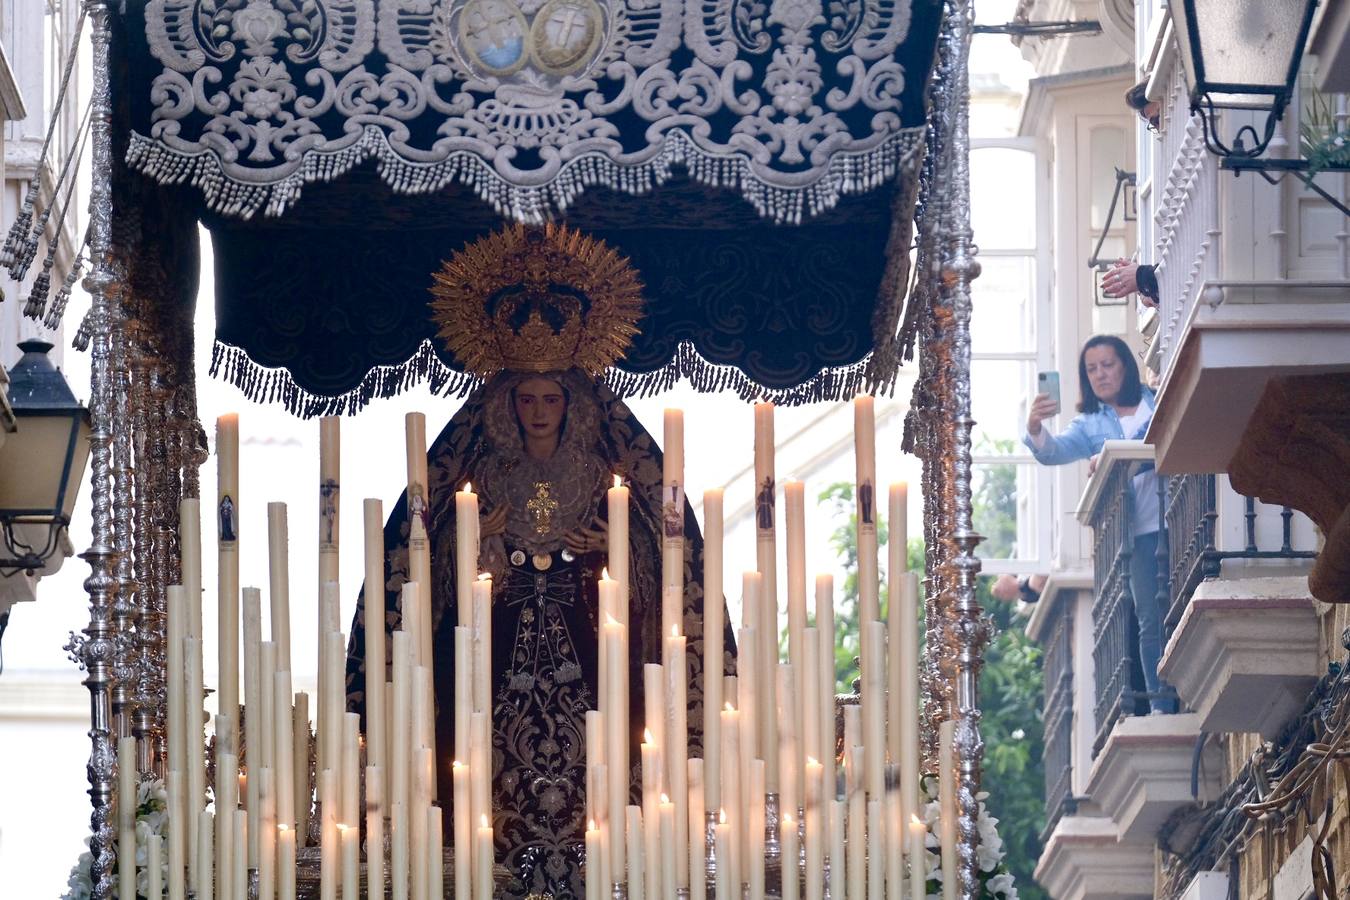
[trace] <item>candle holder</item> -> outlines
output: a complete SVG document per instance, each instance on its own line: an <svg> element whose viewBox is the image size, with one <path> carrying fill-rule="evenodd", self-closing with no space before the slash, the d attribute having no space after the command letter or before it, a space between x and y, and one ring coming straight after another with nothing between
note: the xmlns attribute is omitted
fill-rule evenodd
<svg viewBox="0 0 1350 900"><path fill-rule="evenodd" d="M611 896L612 900L627 900L627 886L625 881L614 881L612 887Z"/></svg>
<svg viewBox="0 0 1350 900"><path fill-rule="evenodd" d="M765 856L767 861L778 861L781 857L779 810L779 794L775 792L765 792Z"/></svg>
<svg viewBox="0 0 1350 900"><path fill-rule="evenodd" d="M796 821L798 836L798 858L797 863L800 872L804 873L806 862L806 840L805 817L805 807L799 806L797 812L797 817Z"/></svg>
<svg viewBox="0 0 1350 900"><path fill-rule="evenodd" d="M714 890L718 862L716 852L716 836L717 814L710 811L705 814L706 823L705 828L705 881L710 893Z"/></svg>

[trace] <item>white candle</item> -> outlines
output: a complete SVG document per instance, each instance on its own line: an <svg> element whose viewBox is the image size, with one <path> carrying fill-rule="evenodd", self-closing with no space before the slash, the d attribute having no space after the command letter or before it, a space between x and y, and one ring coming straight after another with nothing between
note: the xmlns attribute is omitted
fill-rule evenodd
<svg viewBox="0 0 1350 900"><path fill-rule="evenodd" d="M240 521L239 488L239 430L238 414L230 413L218 417L216 442L218 479L218 510L217 515L218 553L218 708L226 723L226 730L232 735L238 734L239 678L239 571L238 544ZM232 823L225 823L226 830L232 829Z"/></svg>
<svg viewBox="0 0 1350 900"><path fill-rule="evenodd" d="M335 776L331 793L320 798L324 802L335 801L335 822L340 821L344 807L342 799L342 760L343 722L345 703L343 664L345 660L345 641L341 632L329 632L324 639L324 677L320 686L322 694L320 699L322 736L321 740L326 749L320 756L326 760L325 769L331 769Z"/></svg>
<svg viewBox="0 0 1350 900"><path fill-rule="evenodd" d="M421 747L414 751L413 766L413 796L409 809L409 828L412 845L410 865L413 897L428 897L431 842L427 827L427 810L430 805L430 780L434 775L434 762L429 748Z"/></svg>
<svg viewBox="0 0 1350 900"><path fill-rule="evenodd" d="M781 817L780 840L782 851L782 858L785 862L782 868L781 891L782 900L798 900L800 893L800 881L799 868L800 850L797 814L795 810L790 812L784 811Z"/></svg>
<svg viewBox="0 0 1350 900"><path fill-rule="evenodd" d="M431 593L430 552L427 540L427 516L431 510L427 471L425 415L413 411L405 416L405 446L406 450L410 531L409 536L409 579L418 584L421 603L416 631L417 641L413 648L414 665L430 665L432 657L432 641L429 597ZM474 546L477 542L477 523L475 518Z"/></svg>
<svg viewBox="0 0 1350 900"><path fill-rule="evenodd" d="M315 713L315 730L317 742L316 759L316 771L328 768L338 768L332 754L338 753L337 744L340 739L341 728L337 713L330 717L330 708L335 705L331 682L333 673L329 661L330 644L327 639L329 634L341 632L339 584L331 581L321 585L319 594L318 645L316 688L318 692ZM341 655L345 662L345 645L341 650ZM338 685L340 690L342 686L340 678Z"/></svg>
<svg viewBox="0 0 1350 900"><path fill-rule="evenodd" d="M909 841L908 853L910 858L909 869L911 900L926 900L927 894L926 884L927 880L926 849L927 828L916 814L911 816L908 827Z"/></svg>
<svg viewBox="0 0 1350 900"><path fill-rule="evenodd" d="M818 689L804 690L800 711L802 723L801 757L819 759L819 749L823 744L819 731L822 718L820 714L820 695ZM819 684L819 670L820 666L819 649L820 644L815 629L804 629L804 640L810 641L803 646L802 661L802 684L815 686ZM804 799L812 795L813 786L803 781L801 792L796 795ZM803 779L807 777L803 771Z"/></svg>
<svg viewBox="0 0 1350 900"><path fill-rule="evenodd" d="M847 867L845 849L845 818L846 800L831 799L829 803L830 813L829 841L830 877L830 897L843 899L846 895L846 879Z"/></svg>
<svg viewBox="0 0 1350 900"><path fill-rule="evenodd" d="M731 853L731 848L735 841L724 810L721 810L719 822L715 825L715 851L717 859L717 866L715 874L715 900L733 900L733 875ZM736 900L739 900L739 884L735 889Z"/></svg>
<svg viewBox="0 0 1350 900"><path fill-rule="evenodd" d="M477 493L473 492L471 483L467 483L455 495L456 523L456 598L468 598L472 596L473 584L478 574L478 562L480 549L479 526L479 505ZM471 607L461 599L458 604L459 614L458 625L471 625Z"/></svg>
<svg viewBox="0 0 1350 900"><path fill-rule="evenodd" d="M184 677L184 641L186 637L186 595L182 585L168 585L165 594L166 618L166 665L165 672L167 711L168 771L184 773L188 770L187 700L187 681ZM180 790L169 794L169 811L170 818L181 826L187 817L186 798ZM186 827L175 827L175 831L187 832Z"/></svg>
<svg viewBox="0 0 1350 900"><path fill-rule="evenodd" d="M472 826L470 792L470 773L466 764L456 760L452 765L454 835L455 883L455 900L471 900L472 882L471 878L473 853L472 848ZM593 870L588 867L588 877Z"/></svg>
<svg viewBox="0 0 1350 900"><path fill-rule="evenodd" d="M904 852L906 841L904 822L901 813L900 790L888 782L883 809L886 844L885 848L887 895L888 900L903 900L903 886ZM890 771L894 772L899 766L893 766Z"/></svg>
<svg viewBox="0 0 1350 900"><path fill-rule="evenodd" d="M835 712L835 634L833 604L834 587L832 575L821 575L816 578L815 617L820 644L819 699L820 712L819 738L821 743L818 752L822 763L828 763L836 758Z"/></svg>
<svg viewBox="0 0 1350 900"><path fill-rule="evenodd" d="M875 490L876 480L876 456L874 400L871 396L861 395L854 399L855 439L855 501L857 520L859 605L861 623L879 620L878 589L877 498Z"/></svg>
<svg viewBox="0 0 1350 900"><path fill-rule="evenodd" d="M820 786L822 782L822 764L810 757L805 764L807 799L805 806L805 841L806 858L805 879L807 900L821 900L824 881L823 863L825 847L823 839L822 817L824 809Z"/></svg>
<svg viewBox="0 0 1350 900"><path fill-rule="evenodd" d="M615 607L614 618L622 627L618 633L619 641L611 654L611 659L620 661L614 668L613 675L622 704L615 711L622 721L614 726L623 728L624 739L616 746L610 745L607 751L607 763L610 768L611 790L622 780L621 797L627 797L627 774L630 770L629 749L627 737L630 669L628 663L631 582L630 577L629 511L631 499L629 488L623 485L619 476L614 475L614 486L607 491L608 535L608 574L616 583ZM623 841L609 838L612 865L617 853L621 863ZM623 872L622 864L614 867L615 872Z"/></svg>
<svg viewBox="0 0 1350 900"><path fill-rule="evenodd" d="M263 641L260 645L260 672L257 689L260 700L261 729L259 733L255 731L255 737L259 737L262 741L260 750L262 767L275 770L277 766L276 751L275 683L277 653L275 644L270 641Z"/></svg>
<svg viewBox="0 0 1350 900"><path fill-rule="evenodd" d="M677 854L675 834L675 806L666 795L662 795L659 804L659 839L661 851L661 897L676 897L677 891L676 879L677 865Z"/></svg>
<svg viewBox="0 0 1350 900"><path fill-rule="evenodd" d="M157 834L152 834L146 845L146 896L159 900L165 890L163 886L163 839Z"/></svg>
<svg viewBox="0 0 1350 900"><path fill-rule="evenodd" d="M610 779L608 790L609 812L606 819L612 829L617 829L617 823L624 821L628 792L628 777L623 762L628 739L627 711L628 707L622 680L618 675L618 670L626 670L626 666L616 664L607 684L600 687L607 697L607 713L605 717L606 739L605 757ZM602 625L605 650L613 660L623 660L624 626L611 617ZM618 876L624 872L624 841L611 831L609 869Z"/></svg>
<svg viewBox="0 0 1350 900"><path fill-rule="evenodd" d="M645 832L642 807L630 804L626 809L625 835L628 871L627 876L628 900L643 900L646 894L647 875L644 856ZM605 892L606 900L610 894Z"/></svg>
<svg viewBox="0 0 1350 900"><path fill-rule="evenodd" d="M473 879L478 900L492 900L494 885L493 873L494 861L493 829L489 823L487 816L481 816L476 836L475 871Z"/></svg>
<svg viewBox="0 0 1350 900"><path fill-rule="evenodd" d="M867 880L867 900L884 900L884 874L885 870L884 851L885 843L882 804L880 799L869 799L867 803L867 821L868 831L867 838L869 845Z"/></svg>
<svg viewBox="0 0 1350 900"><path fill-rule="evenodd" d="M342 900L359 900L358 892L359 878L359 828L354 825L338 824L339 845L341 849L341 872Z"/></svg>
<svg viewBox="0 0 1350 900"><path fill-rule="evenodd" d="M475 712L471 717L471 757L469 765L470 779L470 809L475 821L491 821L492 812L491 801L491 785L490 720L486 714ZM475 874L473 888L476 893L479 889Z"/></svg>
<svg viewBox="0 0 1350 900"><path fill-rule="evenodd" d="M751 760L745 798L746 806L746 840L747 852L744 858L745 869L742 876L747 883L749 900L765 900L765 765L762 759Z"/></svg>
<svg viewBox="0 0 1350 900"><path fill-rule="evenodd" d="M601 888L600 862L603 851L600 842L600 831L595 820L590 820L585 835L585 880L586 900L604 900ZM462 866L456 865L457 871Z"/></svg>
<svg viewBox="0 0 1350 900"><path fill-rule="evenodd" d="M272 769L265 766L258 774L260 809L258 843L258 900L273 900L276 894L276 868L277 864L276 851L276 787ZM153 891L149 897L157 898Z"/></svg>
<svg viewBox="0 0 1350 900"><path fill-rule="evenodd" d="M687 811L689 797L688 776L688 731L686 638L680 634L673 634L666 638L668 665L666 670L668 683L667 696L670 713L670 727L666 742L667 785L674 807L676 878L677 887L689 887L689 874L687 868L689 834Z"/></svg>
<svg viewBox="0 0 1350 900"><path fill-rule="evenodd" d="M280 502L269 502L267 506L268 520L270 630L272 642L277 646L278 670L291 671L291 651L289 596L288 521L287 504Z"/></svg>
<svg viewBox="0 0 1350 900"><path fill-rule="evenodd" d="M279 823L277 833L278 900L296 900L296 830L284 823Z"/></svg>
<svg viewBox="0 0 1350 900"><path fill-rule="evenodd" d="M846 718L846 760L845 769L848 810L847 833L848 846L846 868L849 900L863 900L866 896L866 810L865 791L862 783L861 766L864 753L862 747L850 742L848 724ZM846 707L846 712L857 707Z"/></svg>
<svg viewBox="0 0 1350 900"><path fill-rule="evenodd" d="M232 855L234 870L232 877L232 882L235 900L247 900L248 888L248 867L244 853L237 850ZM248 842L248 832L247 828L248 814L246 810L240 809L235 811L232 844L235 848L247 847Z"/></svg>
<svg viewBox="0 0 1350 900"><path fill-rule="evenodd" d="M957 762L955 744L955 721L949 720L939 724L939 793L941 817L940 843L941 849L941 865L943 873L943 900L953 900L957 897L959 884L957 854Z"/></svg>
<svg viewBox="0 0 1350 900"><path fill-rule="evenodd" d="M185 630L186 636L202 639L202 602L201 515L199 498L185 498L179 501L179 542L181 582L186 592L187 613Z"/></svg>
<svg viewBox="0 0 1350 900"><path fill-rule="evenodd" d="M742 790L748 790L750 783L750 769L752 761L759 756L759 749L756 745L759 729L761 697L758 682L759 670L757 657L760 646L757 640L758 628L744 627L740 630L739 643L741 654L738 661L741 673L738 677L737 698L740 705L737 719L740 733L737 759L739 770L737 781ZM742 796L740 806L729 806L734 812L734 823L740 838L739 852L743 858L749 853L748 835L743 824L748 801ZM729 779L723 787L729 791ZM724 778L730 777L724 771Z"/></svg>
<svg viewBox="0 0 1350 900"><path fill-rule="evenodd" d="M186 893L185 870L187 855L186 841L189 831L185 821L184 774L180 771L170 771L166 777L166 788L170 813L168 833L168 876L167 883L169 900L184 900Z"/></svg>
<svg viewBox="0 0 1350 900"><path fill-rule="evenodd" d="M598 782L598 768L604 764L605 735L603 714L597 710L588 710L585 714L585 746L587 755L586 770L586 813L587 821L600 822L606 814L605 804L601 802L604 786Z"/></svg>
<svg viewBox="0 0 1350 900"><path fill-rule="evenodd" d="M780 663L777 670L777 713L780 717L780 743L777 749L780 759L780 776L779 809L795 813L801 804L803 783L802 763L804 756L802 752L803 742L799 727L800 718L797 714L796 675L794 667L789 663Z"/></svg>
<svg viewBox="0 0 1350 900"><path fill-rule="evenodd" d="M200 825L200 812L205 808L206 776L203 731L204 715L203 711L204 689L202 681L202 641L198 636L184 639L184 676L187 681L184 700L186 713L185 732L187 755L185 815L192 825L188 835L190 883L196 891L199 883L197 872L200 868L211 864L209 858L204 861L200 858L200 837L197 830Z"/></svg>
<svg viewBox="0 0 1350 900"><path fill-rule="evenodd" d="M291 677L289 671L277 671L273 677L273 728L274 748L273 752L277 819L278 823L294 828L295 824L294 765L294 740L291 698Z"/></svg>
<svg viewBox="0 0 1350 900"><path fill-rule="evenodd" d="M640 747L642 782L641 794L644 826L644 858L645 892L653 897L662 897L663 861L660 840L660 813L659 809L661 757L659 748L655 743L649 729Z"/></svg>
<svg viewBox="0 0 1350 900"><path fill-rule="evenodd" d="M228 725L223 714L216 717L217 740L215 797L216 801L215 837L216 875L220 897L231 899L234 895L233 877L235 853L245 853L245 848L236 846L233 840L234 828L234 814L238 805L238 767L232 741L226 738L222 741L222 735L228 735ZM229 748L230 752L219 752L221 745Z"/></svg>
<svg viewBox="0 0 1350 900"><path fill-rule="evenodd" d="M360 716L355 713L343 713L343 733L341 765L342 795L341 820L350 827L359 829L360 815L360 778L361 770L360 747Z"/></svg>
<svg viewBox="0 0 1350 900"><path fill-rule="evenodd" d="M757 544L757 569L762 577L758 595L761 611L758 621L760 642L757 649L758 681L764 685L773 684L773 669L778 657L778 640L776 506L774 407L773 403L756 403L754 411L755 423L755 465ZM760 715L758 728L757 747L772 747L777 745L777 727L773 715ZM770 791L778 791L778 769L777 754L769 754L766 764L766 788ZM745 670L743 664L739 670L743 677Z"/></svg>
<svg viewBox="0 0 1350 900"><path fill-rule="evenodd" d="M320 449L318 531L318 583L321 589L326 582L339 582L340 487L340 418L336 416L326 416L319 419L319 445Z"/></svg>
<svg viewBox="0 0 1350 900"><path fill-rule="evenodd" d="M724 806L720 812L721 819L729 826L728 836L731 840L726 850L722 849L719 831L718 866L726 866L729 874L728 884L738 897L741 883L739 861L744 840L741 830L744 826L746 806L741 795L740 756L741 729L739 721L740 713L728 704L721 718L723 775L722 796Z"/></svg>
<svg viewBox="0 0 1350 900"><path fill-rule="evenodd" d="M630 582L629 575L629 512L630 496L629 489L623 485L619 475L614 475L614 486L607 490L608 517L608 574L618 585L619 611L621 615L616 617L620 624L627 626L628 616Z"/></svg>
<svg viewBox="0 0 1350 900"><path fill-rule="evenodd" d="M921 762L919 744L920 699L918 677L918 658L919 644L917 619L918 575L913 572L905 572L898 582L899 589L893 615L890 647L891 681L893 691L898 680L899 695L897 701L892 703L892 731L899 749L898 759L901 777L901 815L904 822L919 811L919 787Z"/></svg>
<svg viewBox="0 0 1350 900"><path fill-rule="evenodd" d="M214 814L210 810L202 809L198 816L196 856L199 861L198 866L194 873L194 888L198 898L209 898L214 896L213 862L214 858Z"/></svg>
<svg viewBox="0 0 1350 900"><path fill-rule="evenodd" d="M312 798L309 775L311 738L309 712L309 695L305 692L296 692L293 719L293 761L292 778L298 847L303 845L310 821L310 802Z"/></svg>
<svg viewBox="0 0 1350 900"><path fill-rule="evenodd" d="M119 738L117 744L118 787L117 806L117 822L118 832L117 857L119 881L119 897L136 897L136 857L135 814L137 797L136 738L128 736Z"/></svg>
<svg viewBox="0 0 1350 900"><path fill-rule="evenodd" d="M385 867L384 846L384 817L386 813L384 802L384 775L380 766L368 765L365 769L365 793L367 900L384 900Z"/></svg>
<svg viewBox="0 0 1350 900"><path fill-rule="evenodd" d="M384 611L385 604L384 573L383 508L380 500L366 498L363 503L366 622L364 647L366 676L364 687L365 694L367 761L369 765L383 768L386 764L385 751L385 730L382 726L386 719L384 686L386 677Z"/></svg>
<svg viewBox="0 0 1350 900"><path fill-rule="evenodd" d="M662 522L663 573L662 584L662 635L670 635L673 630L683 632L684 520L684 424L682 411L678 409L666 409L664 415ZM663 656L663 664L668 664L668 659Z"/></svg>
<svg viewBox="0 0 1350 900"><path fill-rule="evenodd" d="M720 807L720 712L722 708L722 680L724 672L723 535L723 491L719 489L705 490L703 503L704 523L703 686L704 770L705 777L703 802L708 810Z"/></svg>
<svg viewBox="0 0 1350 900"><path fill-rule="evenodd" d="M409 879L410 843L408 810L404 801L396 798L391 804L390 821L391 844L390 859L390 873L391 897L395 900L409 900Z"/></svg>
<svg viewBox="0 0 1350 900"><path fill-rule="evenodd" d="M862 686L864 745L865 749L864 778L869 800L881 800L884 792L885 738L885 648L886 632L883 623L866 620L863 624L863 645L866 651L863 657Z"/></svg>
<svg viewBox="0 0 1350 900"><path fill-rule="evenodd" d="M323 798L332 798L337 794L338 771L327 769L318 774L318 790L321 798L320 859L320 878L321 900L337 900L340 876L341 848L338 830L338 811L340 803Z"/></svg>
<svg viewBox="0 0 1350 900"><path fill-rule="evenodd" d="M410 803L411 736L412 685L411 641L405 630L393 631L391 647L393 679L392 700L392 732L389 743L390 773L390 806L400 810L403 816L407 817ZM395 855L391 872L396 897L406 892L407 861ZM402 828L393 832L403 843L405 850L409 844L406 818Z"/></svg>
<svg viewBox="0 0 1350 900"><path fill-rule="evenodd" d="M261 695L261 593L258 588L243 588L244 693L249 732L254 739L247 740L244 747L245 765L248 772L256 774L263 765L261 749L263 745L259 715L262 711ZM259 783L254 777L247 786L246 799L248 844L247 849L247 863L249 868L256 868L258 864L259 800Z"/></svg>
<svg viewBox="0 0 1350 900"><path fill-rule="evenodd" d="M687 859L691 898L707 898L706 871L706 808L704 804L705 790L705 761L700 758L692 758L687 761L688 784L688 797L687 824L689 837Z"/></svg>
<svg viewBox="0 0 1350 900"><path fill-rule="evenodd" d="M429 845L427 879L429 900L441 900L445 897L444 888L443 828L442 810L438 805L427 806L427 818L426 827Z"/></svg>
<svg viewBox="0 0 1350 900"><path fill-rule="evenodd" d="M800 481L792 480L785 483L784 492L787 538L789 658L801 673L803 632L806 626L805 515L804 483Z"/></svg>
<svg viewBox="0 0 1350 900"><path fill-rule="evenodd" d="M888 543L890 547L890 557L893 571L903 571L907 569L908 537L907 529L908 515L908 486L905 481L892 482L889 489Z"/></svg>

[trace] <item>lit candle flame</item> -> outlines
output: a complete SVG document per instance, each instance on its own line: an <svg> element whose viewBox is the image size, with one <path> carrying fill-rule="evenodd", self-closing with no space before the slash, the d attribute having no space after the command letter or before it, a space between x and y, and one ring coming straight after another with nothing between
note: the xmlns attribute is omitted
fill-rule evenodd
<svg viewBox="0 0 1350 900"><path fill-rule="evenodd" d="M606 581L611 580L608 571L607 567L602 567L602 576L601 580Z"/></svg>
<svg viewBox="0 0 1350 900"><path fill-rule="evenodd" d="M730 712L736 712L735 708L732 703L728 701L725 704L725 710L723 711Z"/></svg>
<svg viewBox="0 0 1350 900"><path fill-rule="evenodd" d="M483 572L478 576L477 581L491 581L492 576L490 572Z"/></svg>
<svg viewBox="0 0 1350 900"><path fill-rule="evenodd" d="M616 473L613 477L614 480L613 487L616 488L622 487L622 480L620 475Z"/></svg>
<svg viewBox="0 0 1350 900"><path fill-rule="evenodd" d="M671 632L671 637L680 637L680 633L678 625L672 625Z"/></svg>
<svg viewBox="0 0 1350 900"><path fill-rule="evenodd" d="M644 743L651 745L655 745L655 740L652 732L648 729L644 729Z"/></svg>
<svg viewBox="0 0 1350 900"><path fill-rule="evenodd" d="M452 763L452 770L465 767L463 763L455 759Z"/></svg>
<svg viewBox="0 0 1350 900"><path fill-rule="evenodd" d="M727 824L727 819L725 809L721 809L719 812L719 820L720 824L725 825Z"/></svg>
<svg viewBox="0 0 1350 900"><path fill-rule="evenodd" d="M791 814L785 812L782 816L783 823L786 825L794 825L794 820Z"/></svg>
<svg viewBox="0 0 1350 900"><path fill-rule="evenodd" d="M911 814L911 826L923 826L923 824L916 814Z"/></svg>
<svg viewBox="0 0 1350 900"><path fill-rule="evenodd" d="M341 833L345 832L349 826L340 823L336 825L337 830Z"/></svg>
<svg viewBox="0 0 1350 900"><path fill-rule="evenodd" d="M660 796L660 804L668 804L671 802L669 796L663 792Z"/></svg>
<svg viewBox="0 0 1350 900"><path fill-rule="evenodd" d="M588 825L588 830L593 831L597 831L598 827L596 822L594 819L590 819Z"/></svg>
<svg viewBox="0 0 1350 900"><path fill-rule="evenodd" d="M610 614L606 612L606 625L611 625L618 626L620 623Z"/></svg>
<svg viewBox="0 0 1350 900"><path fill-rule="evenodd" d="M488 818L486 814L482 814L480 818L481 818L481 827L485 828L489 827Z"/></svg>
<svg viewBox="0 0 1350 900"><path fill-rule="evenodd" d="M472 493L472 486L471 482L466 481L462 492L467 494Z"/></svg>
<svg viewBox="0 0 1350 900"><path fill-rule="evenodd" d="M819 765L818 760L813 757L808 755L806 758L806 763L809 767L809 765Z"/></svg>
<svg viewBox="0 0 1350 900"><path fill-rule="evenodd" d="M289 830L290 826L285 823L278 823L277 827L280 832L285 832Z"/></svg>

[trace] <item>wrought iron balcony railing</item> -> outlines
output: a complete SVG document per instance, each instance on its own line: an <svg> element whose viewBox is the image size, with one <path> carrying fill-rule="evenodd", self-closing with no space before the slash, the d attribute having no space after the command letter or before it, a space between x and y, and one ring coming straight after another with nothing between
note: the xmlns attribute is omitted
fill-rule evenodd
<svg viewBox="0 0 1350 900"><path fill-rule="evenodd" d="M1043 713L1044 740L1042 757L1045 776L1046 822L1042 835L1043 844L1061 817L1075 813L1077 805L1073 789L1074 680L1073 676L1074 654L1073 649L1074 615L1073 604L1057 600L1051 635L1043 643L1044 704Z"/></svg>

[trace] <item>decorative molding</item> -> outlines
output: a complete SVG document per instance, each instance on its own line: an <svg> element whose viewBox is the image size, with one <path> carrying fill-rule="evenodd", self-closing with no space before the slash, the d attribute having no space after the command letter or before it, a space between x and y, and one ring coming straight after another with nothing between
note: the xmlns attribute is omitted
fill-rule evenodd
<svg viewBox="0 0 1350 900"><path fill-rule="evenodd" d="M2 43L0 45L0 120L7 121L16 121L25 119L28 114L22 95L14 76L14 72Z"/></svg>
<svg viewBox="0 0 1350 900"><path fill-rule="evenodd" d="M1195 713L1170 715L1126 716L1116 724L1096 760L1089 778L1088 794L1117 825L1121 842L1152 845L1159 829L1173 812L1197 802L1190 792L1196 743L1201 734L1200 719ZM1217 745L1207 743L1200 769L1200 800L1213 799L1219 792L1222 761Z"/></svg>
<svg viewBox="0 0 1350 900"><path fill-rule="evenodd" d="M1034 877L1055 900L1149 900L1154 896L1153 847L1120 843L1116 824L1106 817L1066 816L1057 823L1036 866Z"/></svg>
<svg viewBox="0 0 1350 900"><path fill-rule="evenodd" d="M1166 647L1159 674L1199 716L1201 730L1210 733L1258 733L1273 740L1289 720L1301 710L1317 680L1321 642L1320 619L1304 577L1273 577L1201 582Z"/></svg>

